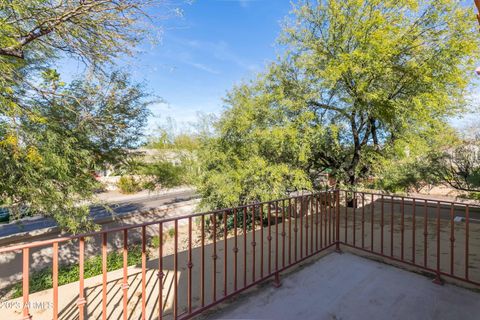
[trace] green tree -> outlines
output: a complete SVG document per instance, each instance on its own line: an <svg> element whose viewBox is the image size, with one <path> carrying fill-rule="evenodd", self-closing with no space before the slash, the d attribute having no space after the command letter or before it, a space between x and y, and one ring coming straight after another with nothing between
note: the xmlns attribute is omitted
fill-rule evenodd
<svg viewBox="0 0 480 320"><path fill-rule="evenodd" d="M228 96L226 101L231 107L225 112L217 123L217 133L212 138L206 139L199 153L199 158L201 165L201 174L197 182L199 192L202 196L202 205L204 209L211 209L223 207L230 207L251 202L271 200L282 196L291 191L311 189L312 185L303 168L308 165L309 146L307 136L310 129L301 127L301 123L291 121L281 112L271 107L276 98L274 95L260 94L259 90L263 88L264 82L260 81L249 86L245 85L235 88Z"/></svg>
<svg viewBox="0 0 480 320"><path fill-rule="evenodd" d="M480 192L480 140L475 140L473 141L466 141L454 147L435 153L431 156L431 166L439 180L456 189L461 191L472 192Z"/></svg>
<svg viewBox="0 0 480 320"><path fill-rule="evenodd" d="M0 53L6 60L8 57L21 59L30 62L36 58L47 58L56 57L59 50L63 52L81 57L92 63L106 62L123 54L131 54L148 26L138 22L147 16L145 9L160 1L148 0L126 0L122 1L106 0L45 1L41 0L1 0L0 5L0 29L2 33L0 39ZM9 60L13 63L17 60Z"/></svg>
<svg viewBox="0 0 480 320"><path fill-rule="evenodd" d="M478 39L469 9L454 0L397 1L389 0L353 0L341 1L326 0L322 1L301 1L293 10L294 20L286 23L280 42L284 47L284 53L259 79L233 89L226 101L229 107L218 124L218 136L209 143L204 160L205 177L200 187L203 196L220 206L265 198L270 194L285 193L288 189L320 187L320 173L328 170L343 184L353 188L364 178L370 176L397 147L400 139L405 142L423 132L444 125L447 117L461 112L465 104L463 97L470 84L474 59L479 47ZM250 190L262 189L265 193L252 195Z"/></svg>
<svg viewBox="0 0 480 320"><path fill-rule="evenodd" d="M375 186L390 191L408 191L413 188L417 192L424 187L443 184L460 191L475 193L480 191L480 140L474 136L470 138L463 138L453 129L445 125L441 127L436 127L431 130L426 130L420 135L399 139L388 157L384 157L382 164L377 166Z"/></svg>
<svg viewBox="0 0 480 320"><path fill-rule="evenodd" d="M131 84L125 75L114 74L107 82L93 82L89 80L77 80L68 85L63 85L54 71L44 73L45 79L44 87L53 92L27 102L34 118L26 116L17 118L15 135L11 133L11 126L4 123L0 124L0 166L0 189L3 202L12 206L16 218L27 208L31 211L54 217L62 227L75 231L91 226L88 217L88 207L77 206L80 202L89 199L93 192L98 187L93 174L96 169L115 162L126 155L125 148L134 146L135 142L140 136L139 128L145 125L148 113L147 106L149 102L142 87Z"/></svg>
<svg viewBox="0 0 480 320"><path fill-rule="evenodd" d="M170 188L178 186L183 184L186 180L186 167L182 164L176 165L168 161L158 161L149 164L145 164L142 173L148 176L153 177L153 181L152 181L155 185L159 185L164 188Z"/></svg>
<svg viewBox="0 0 480 320"><path fill-rule="evenodd" d="M452 128L446 124L442 124L428 129L416 130L412 130L400 137L392 144L383 149L383 157L376 159L380 162L373 165L372 174L374 177L373 186L378 189L393 192L405 192L412 191L419 192L424 188L429 188L444 182L438 175L438 165L434 164L432 160L445 150L461 143L458 133Z"/></svg>
<svg viewBox="0 0 480 320"><path fill-rule="evenodd" d="M92 171L107 162L113 162L122 157L125 148L133 146L138 140L146 119L148 99L143 88L130 82L127 75L112 71L118 58L135 53L136 47L152 29L146 9L162 1L128 0L124 1L104 0L46 1L40 0L0 0L0 98L0 203L11 206L17 214L27 211L37 212L54 217L61 226L75 232L83 228L91 227L88 217L88 208L78 204L89 198L96 186ZM60 81L60 75L52 68L60 61L79 61L85 64L85 73L69 85Z"/></svg>
<svg viewBox="0 0 480 320"><path fill-rule="evenodd" d="M204 141L212 136L212 125L215 118L213 114L208 114L198 113L196 121L187 125L183 125L179 128L174 119L168 118L163 122L158 124L156 132L149 137L145 146L148 149L153 149L157 152L150 159L146 159L143 169L138 172L154 179L150 181L150 187L156 187L159 185L165 187L172 187L184 184L187 185L192 185L196 184L199 178L200 169L198 159L200 150Z"/></svg>
<svg viewBox="0 0 480 320"><path fill-rule="evenodd" d="M478 38L473 32L469 10L456 1L449 0L435 1L379 1L373 0L353 1L320 1L315 5L303 4L295 8L296 18L294 23L286 27L282 40L288 51L285 59L273 68L272 76L282 89L286 101L296 105L302 112L311 112L321 128L333 126L340 132L336 135L329 133L320 139L321 143L314 158L343 173L345 182L353 187L360 175L368 173L369 153L380 150L383 146L390 144L410 130L429 127L462 110L464 93L473 70L474 54L478 49ZM333 155L328 150L337 145L344 151Z"/></svg>
<svg viewBox="0 0 480 320"><path fill-rule="evenodd" d="M0 75L0 101L2 115L14 116L28 112L29 107L22 102L24 96L44 94L44 89L38 87L37 82L33 80L39 77L41 72L48 68L60 58L65 58L79 60L94 72L107 72L109 67L117 58L135 53L135 47L153 27L146 23L148 16L144 10L158 2L153 0L128 0L124 1L106 0L44 1L36 0L0 0Z"/></svg>

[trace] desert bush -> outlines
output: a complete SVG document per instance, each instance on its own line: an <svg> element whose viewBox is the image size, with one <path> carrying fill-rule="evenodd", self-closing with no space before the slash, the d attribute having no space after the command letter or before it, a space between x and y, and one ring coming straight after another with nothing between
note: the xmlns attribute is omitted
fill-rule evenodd
<svg viewBox="0 0 480 320"><path fill-rule="evenodd" d="M128 194L137 192L141 190L142 188L140 181L131 176L122 176L119 180L117 184L118 187L122 193Z"/></svg>
<svg viewBox="0 0 480 320"><path fill-rule="evenodd" d="M185 168L181 165L176 165L168 161L160 161L150 164L146 164L142 172L144 175L152 177L154 183L167 188L178 186L184 183L185 179Z"/></svg>

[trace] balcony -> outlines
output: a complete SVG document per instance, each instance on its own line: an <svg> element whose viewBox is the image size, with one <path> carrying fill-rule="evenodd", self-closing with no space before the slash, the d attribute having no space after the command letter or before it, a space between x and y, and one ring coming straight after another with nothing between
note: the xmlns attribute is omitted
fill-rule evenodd
<svg viewBox="0 0 480 320"><path fill-rule="evenodd" d="M460 203L334 190L234 208L133 225L87 234L41 241L0 249L1 279L4 294L0 310L0 319L185 319L197 316L207 318L353 318L419 318L467 319L475 317L479 308L480 294L460 287L480 289L480 225L476 222L480 214L480 208ZM51 287L37 292L31 281L40 270L51 272ZM73 265L78 268L78 281L62 285L59 279L63 268ZM22 281L21 297L14 298L8 295L8 284ZM115 252L121 260L121 269L111 270L109 256ZM129 263L135 248L139 248L139 261L135 264ZM97 275L89 271L97 267ZM99 257L97 266L92 260ZM408 272L397 267L423 274Z"/></svg>
<svg viewBox="0 0 480 320"><path fill-rule="evenodd" d="M477 319L480 308L479 294L462 288L447 284L443 286L436 285L424 276L402 270L392 266L359 257L350 253L338 254L333 253L305 266L301 269L287 275L282 281L282 286L278 289L271 286L262 287L234 301L224 304L204 315L203 319L348 319Z"/></svg>

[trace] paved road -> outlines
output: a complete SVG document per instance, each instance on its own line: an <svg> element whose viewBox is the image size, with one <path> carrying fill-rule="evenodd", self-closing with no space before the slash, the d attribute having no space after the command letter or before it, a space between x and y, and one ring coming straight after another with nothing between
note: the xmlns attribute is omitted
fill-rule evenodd
<svg viewBox="0 0 480 320"><path fill-rule="evenodd" d="M197 197L195 191L191 190L182 190L165 194L148 196L132 200L113 203L109 205L110 211L104 206L92 206L90 212L91 216L95 221L99 221L110 218L113 215L118 218L130 214L135 211L148 209L189 200ZM35 231L48 228L53 228L57 226L55 221L50 218L39 217L26 220L0 225L0 239L21 233Z"/></svg>

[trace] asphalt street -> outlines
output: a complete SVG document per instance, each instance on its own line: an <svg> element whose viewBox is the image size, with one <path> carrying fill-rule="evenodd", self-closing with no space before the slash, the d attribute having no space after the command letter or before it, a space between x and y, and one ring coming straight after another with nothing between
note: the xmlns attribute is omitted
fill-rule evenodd
<svg viewBox="0 0 480 320"><path fill-rule="evenodd" d="M100 205L92 206L90 210L90 214L94 221L97 221L114 216L120 218L123 216L139 210L146 210L164 205L172 204L192 199L197 197L195 191L191 190L184 190L165 194L148 196L132 200L113 203L109 203L108 205ZM56 223L53 219L42 217L35 217L26 219L10 223L0 224L0 239L6 237L14 235L19 233L30 232L43 229L55 227Z"/></svg>

